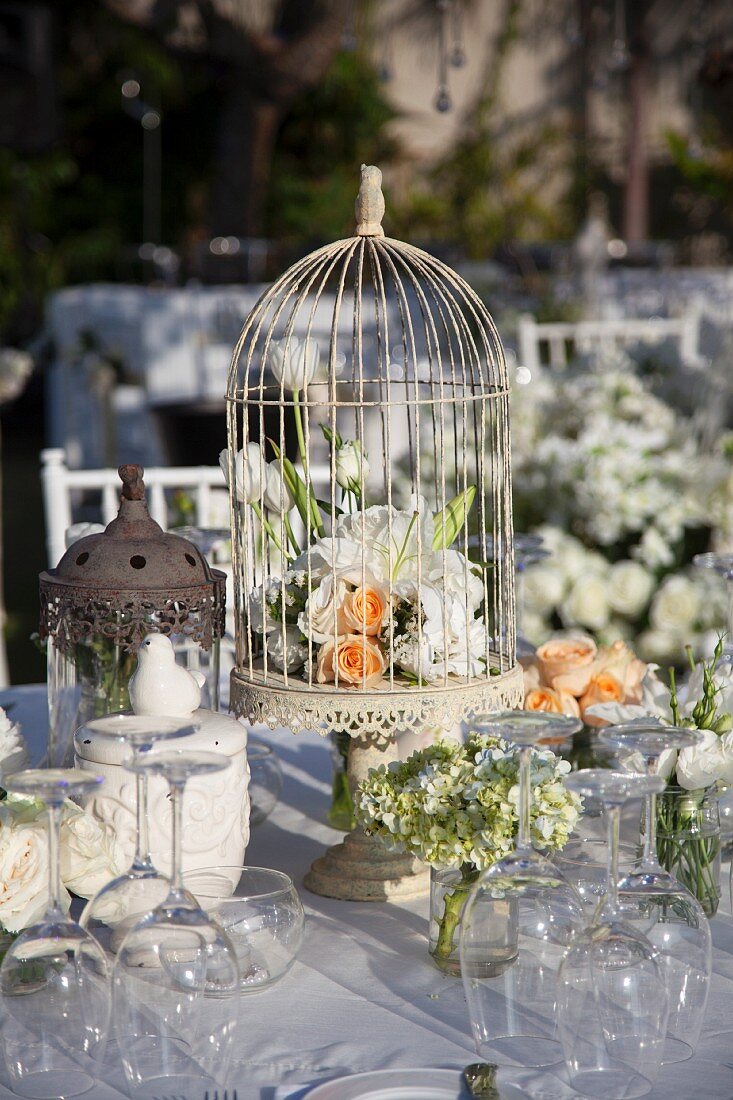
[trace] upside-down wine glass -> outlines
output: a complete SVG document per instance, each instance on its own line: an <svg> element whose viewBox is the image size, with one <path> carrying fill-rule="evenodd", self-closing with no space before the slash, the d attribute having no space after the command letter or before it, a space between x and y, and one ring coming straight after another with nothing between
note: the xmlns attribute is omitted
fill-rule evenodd
<svg viewBox="0 0 733 1100"><path fill-rule="evenodd" d="M226 933L202 908L183 883L181 854L183 793L189 779L222 771L230 765L229 759L217 753L181 751L141 755L132 766L146 774L165 777L170 787L172 850L172 874L167 898L129 930L119 949L113 971L113 1010L126 1042L120 1051L131 1097L139 1098L184 1093L190 1096L193 1085L222 1085L226 1080L239 1008L239 972L236 953Z"/></svg>
<svg viewBox="0 0 733 1100"><path fill-rule="evenodd" d="M669 1021L663 1057L663 1063L682 1061L692 1056L699 1040L705 1013L712 967L711 935L709 922L700 903L677 878L660 864L657 851L657 797L655 791L648 791L644 803L642 854L636 866L618 881L619 898L626 919L637 922L651 943L658 949L669 1000ZM606 728L599 735L603 742L621 752L642 759L646 775L656 775L663 752L693 747L703 739L699 731L656 724L630 723Z"/></svg>
<svg viewBox="0 0 733 1100"><path fill-rule="evenodd" d="M132 763L124 765L127 769L136 772L136 836L133 860L129 869L106 884L85 906L80 917L80 925L103 937L105 926L112 927L110 945L114 951L128 928L164 900L169 890L169 879L155 867L150 853L148 819L148 774L146 770L134 768L134 764L158 742L191 735L199 728L196 724L181 718L150 717L127 714L114 714L90 721L77 732L75 739L81 748L89 734L128 744L132 753Z"/></svg>
<svg viewBox="0 0 733 1100"><path fill-rule="evenodd" d="M598 1100L633 1100L646 1094L654 1084L661 1064L667 1031L668 999L660 954L634 923L627 920L619 901L617 885L620 812L626 801L662 791L665 784L662 777L589 768L568 775L565 785L583 796L599 798L604 805L608 834L608 876L605 894L589 926L574 940L560 966L558 980L557 1021L570 1083L580 1095Z"/></svg>
<svg viewBox="0 0 733 1100"><path fill-rule="evenodd" d="M726 632L723 650L718 662L719 666L726 666L729 671L733 663L733 552L726 553L706 552L694 556L693 563L697 567L710 569L725 580L726 584L728 609L727 613Z"/></svg>
<svg viewBox="0 0 733 1100"><path fill-rule="evenodd" d="M515 533L513 541L514 548L515 594L516 650L517 658L534 656L536 649L522 633L522 625L524 613L524 573L528 567L551 557L551 551L545 548L543 536L536 534ZM494 562L496 554L493 537L489 536L486 540L485 550L488 561ZM476 551L485 549L478 538L474 536L469 539L469 547Z"/></svg>
<svg viewBox="0 0 733 1100"><path fill-rule="evenodd" d="M532 748L548 748L565 739L577 724L575 720L540 712L512 711L483 716L472 727L482 733L494 733L520 746L518 829L514 851L481 873L469 896L461 921L460 954L461 970L477 1052L483 1060L501 1065L548 1066L562 1061L562 1050L556 1034L555 1008L557 971L565 952L582 929L582 906L575 892L552 861L532 847L530 831Z"/></svg>
<svg viewBox="0 0 733 1100"><path fill-rule="evenodd" d="M71 769L31 769L8 776L4 782L9 791L46 802L48 817L48 861L49 889L47 910L41 922L25 929L7 950L0 969L3 1016L1 1035L3 1054L14 1093L39 1099L78 1096L94 1087L94 1061L103 1055L110 1014L109 972L104 951L93 936L65 914L62 908L59 841L63 805L67 798L87 795L102 782L100 777Z"/></svg>

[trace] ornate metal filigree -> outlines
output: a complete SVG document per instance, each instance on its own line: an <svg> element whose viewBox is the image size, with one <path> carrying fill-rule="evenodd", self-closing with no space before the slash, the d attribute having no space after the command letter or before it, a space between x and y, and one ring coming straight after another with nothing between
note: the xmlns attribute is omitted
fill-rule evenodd
<svg viewBox="0 0 733 1100"><path fill-rule="evenodd" d="M268 670L267 676L234 669L231 675L230 708L237 716L245 717L254 724L265 724L273 729L284 726L296 733L304 729L313 729L324 735L333 729L354 729L362 736L370 735L390 737L398 730L422 731L427 728L449 730L463 719L477 713L521 707L523 697L523 676L521 667L517 664L513 669L496 677L436 687L407 687L402 690L367 691L336 689L331 685L316 687L300 686L292 675L285 686L284 675Z"/></svg>
<svg viewBox="0 0 733 1100"><path fill-rule="evenodd" d="M160 593L156 600L154 593L93 591L87 588L40 581L40 633L42 638L53 636L55 647L65 652L89 637L107 638L127 652L134 652L147 633L184 634L206 651L210 649L214 639L223 637L225 626L225 574L214 570L214 583L177 590L173 597Z"/></svg>

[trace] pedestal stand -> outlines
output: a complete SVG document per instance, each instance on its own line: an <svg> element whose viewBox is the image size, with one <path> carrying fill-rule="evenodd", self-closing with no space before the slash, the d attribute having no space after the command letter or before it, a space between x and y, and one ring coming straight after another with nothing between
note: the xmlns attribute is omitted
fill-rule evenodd
<svg viewBox="0 0 733 1100"><path fill-rule="evenodd" d="M368 837L358 825L342 842L329 848L325 854L314 862L304 881L306 888L315 894L347 900L370 901L382 901L420 896L428 892L430 883L429 868L415 857L410 854L388 851L379 839ZM371 768L390 763L398 758L395 736L368 734L351 738L347 762L348 781L352 796Z"/></svg>

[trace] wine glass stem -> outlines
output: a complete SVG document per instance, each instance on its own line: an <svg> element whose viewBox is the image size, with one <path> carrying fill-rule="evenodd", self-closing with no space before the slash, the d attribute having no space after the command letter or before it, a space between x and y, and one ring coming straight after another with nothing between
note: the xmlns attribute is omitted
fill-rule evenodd
<svg viewBox="0 0 733 1100"><path fill-rule="evenodd" d="M48 844L49 896L48 908L49 914L63 916L61 904L60 855L59 841L61 821L61 805L57 803L49 803L47 807L48 819Z"/></svg>
<svg viewBox="0 0 733 1100"><path fill-rule="evenodd" d="M185 782L172 782L170 786L172 822L172 855L171 878L171 890L183 890L182 869L182 800Z"/></svg>
<svg viewBox="0 0 733 1100"><path fill-rule="evenodd" d="M618 906L618 868L619 846L620 814L620 807L614 805L610 806L606 805L607 827L607 837L608 859L606 900L611 909L615 911Z"/></svg>
<svg viewBox="0 0 733 1100"><path fill-rule="evenodd" d="M517 850L531 848L530 829L530 784L531 748L527 746L521 746L519 757L519 815L517 842Z"/></svg>
<svg viewBox="0 0 733 1100"><path fill-rule="evenodd" d="M136 849L134 859L134 866L147 868L152 867L152 862L149 844L148 815L148 776L140 769L136 775L137 797L137 826Z"/></svg>
<svg viewBox="0 0 733 1100"><path fill-rule="evenodd" d="M657 798L656 794L648 794L645 799L645 831L643 861L646 866L656 865L658 861L657 857L656 838L656 814Z"/></svg>

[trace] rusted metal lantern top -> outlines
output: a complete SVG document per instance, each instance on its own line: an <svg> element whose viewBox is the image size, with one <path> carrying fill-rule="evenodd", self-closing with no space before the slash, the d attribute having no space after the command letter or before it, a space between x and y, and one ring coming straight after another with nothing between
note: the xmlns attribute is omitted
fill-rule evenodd
<svg viewBox="0 0 733 1100"><path fill-rule="evenodd" d="M123 484L119 513L102 533L90 535L75 542L65 553L55 568L39 574L41 610L40 631L42 638L52 634L57 645L72 645L93 634L101 634L127 649L134 649L145 635L153 631L169 634L183 633L207 650L224 631L226 574L211 568L197 547L189 540L164 530L150 516L146 502L142 466L124 464L118 471Z"/></svg>

